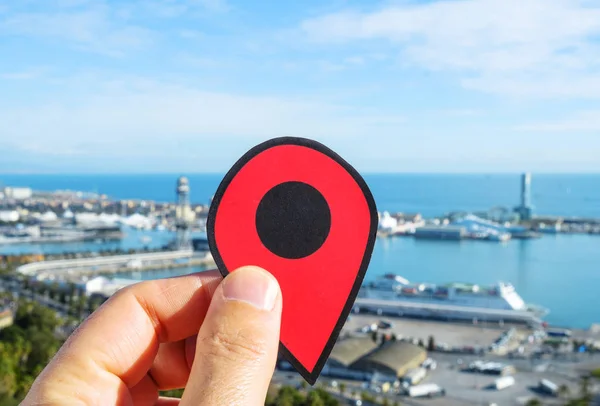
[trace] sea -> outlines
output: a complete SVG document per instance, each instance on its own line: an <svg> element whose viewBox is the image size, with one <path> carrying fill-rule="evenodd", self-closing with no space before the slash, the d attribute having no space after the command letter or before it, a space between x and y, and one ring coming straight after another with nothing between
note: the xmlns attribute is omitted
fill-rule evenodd
<svg viewBox="0 0 600 406"><path fill-rule="evenodd" d="M511 282L527 302L543 306L551 310L545 320L554 325L577 328L586 328L600 320L600 235L562 235L558 234L531 240L514 240L502 243L486 241L440 241L418 240L408 237L382 238L377 240L366 278L371 280L385 273L396 273L411 281L436 283L457 282L492 284L500 281ZM511 208L518 204L520 192L520 174L365 174L365 179L372 191L380 211L419 213L426 217L438 216L453 211L479 211L501 206ZM60 175L0 174L0 186L27 186L37 190L74 190L105 194L112 198L169 201L175 200L175 185L178 174L110 175ZM535 214L574 217L600 217L600 174L532 174L532 199ZM36 245L0 245L0 254L23 252L53 252L138 247L142 245L161 246L174 237L168 232L129 230L121 242ZM186 174L190 181L192 203L208 203L222 178L223 174ZM119 276L137 279L153 279L197 271L202 268L183 268L174 270L164 270L125 274Z"/></svg>

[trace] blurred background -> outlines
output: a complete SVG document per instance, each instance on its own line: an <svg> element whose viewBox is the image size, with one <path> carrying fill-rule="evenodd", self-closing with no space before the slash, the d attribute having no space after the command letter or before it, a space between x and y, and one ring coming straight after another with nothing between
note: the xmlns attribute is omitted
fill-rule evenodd
<svg viewBox="0 0 600 406"><path fill-rule="evenodd" d="M226 171L251 147L274 136L297 136L318 140L340 154L364 176L380 209L378 237L363 288L317 385L308 387L283 358L279 361L267 402L273 405L514 405L600 405L600 318L598 297L600 253L600 125L598 45L600 7L586 0L305 1L299 4L234 0L6 0L0 4L0 392L0 405L16 405L67 336L114 292L133 283L214 268L206 237L206 218L211 200Z"/></svg>

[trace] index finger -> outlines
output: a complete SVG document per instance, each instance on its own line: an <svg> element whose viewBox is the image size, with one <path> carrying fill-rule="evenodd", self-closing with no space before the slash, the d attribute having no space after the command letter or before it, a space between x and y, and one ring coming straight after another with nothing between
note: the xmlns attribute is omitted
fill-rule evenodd
<svg viewBox="0 0 600 406"><path fill-rule="evenodd" d="M102 382L119 380L129 388L139 382L151 367L160 343L177 341L198 333L214 291L222 279L221 275L216 271L210 271L174 278L142 282L119 291L86 320L80 327L67 341L40 377L43 381L54 380L62 381L66 377L75 378L83 385L89 384L103 392L109 388L98 388ZM86 383L80 381L84 375ZM124 388L110 389L119 391Z"/></svg>

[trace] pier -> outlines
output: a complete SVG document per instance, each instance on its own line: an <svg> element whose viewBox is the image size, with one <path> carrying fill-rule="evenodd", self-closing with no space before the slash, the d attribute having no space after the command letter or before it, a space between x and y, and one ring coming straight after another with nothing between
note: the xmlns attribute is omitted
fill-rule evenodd
<svg viewBox="0 0 600 406"><path fill-rule="evenodd" d="M496 309L447 305L440 305L429 303L416 302L412 303L358 297L354 303L353 312L356 313L365 312L379 315L398 316L444 320L466 320L474 322L512 322L523 323L532 326L542 326L542 320L530 312L522 311Z"/></svg>
<svg viewBox="0 0 600 406"><path fill-rule="evenodd" d="M89 258L82 258L36 262L23 265L17 268L17 272L26 276L35 277L39 280L73 279L77 278L111 274L123 272L140 271L155 269L165 269L177 267L208 265L214 264L212 257L209 253L198 253L191 250L180 250L176 251L166 251L150 253Z"/></svg>

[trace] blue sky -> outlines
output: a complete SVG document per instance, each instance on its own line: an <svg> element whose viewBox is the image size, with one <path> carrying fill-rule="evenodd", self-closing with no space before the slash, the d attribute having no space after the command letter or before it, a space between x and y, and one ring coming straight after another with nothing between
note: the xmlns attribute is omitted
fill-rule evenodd
<svg viewBox="0 0 600 406"><path fill-rule="evenodd" d="M0 6L0 172L223 172L250 147L270 137L290 135L314 138L332 147L360 170L370 172L600 172L600 6L592 0L493 0L368 2L335 0L298 2L215 0L4 0Z"/></svg>

